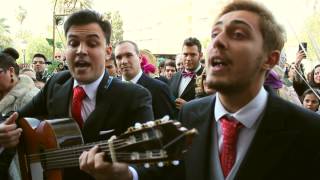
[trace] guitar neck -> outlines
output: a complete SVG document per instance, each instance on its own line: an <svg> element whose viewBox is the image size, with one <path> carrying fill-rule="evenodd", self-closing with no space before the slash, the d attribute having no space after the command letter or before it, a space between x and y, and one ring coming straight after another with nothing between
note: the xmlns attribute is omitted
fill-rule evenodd
<svg viewBox="0 0 320 180"><path fill-rule="evenodd" d="M107 156L109 151L108 142L106 141L98 141L100 142L91 143L83 145L75 146L54 150L49 150L42 153L28 155L27 157L30 163L39 162L41 162L43 168L48 170L53 169L58 169L70 167L75 167L79 166L79 158L81 154L83 151L87 151L96 145L99 145L101 151L105 151Z"/></svg>

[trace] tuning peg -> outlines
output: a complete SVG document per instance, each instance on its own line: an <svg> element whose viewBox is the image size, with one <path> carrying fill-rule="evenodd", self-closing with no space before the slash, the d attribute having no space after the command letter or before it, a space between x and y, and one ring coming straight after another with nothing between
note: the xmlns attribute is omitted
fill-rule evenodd
<svg viewBox="0 0 320 180"><path fill-rule="evenodd" d="M163 167L164 165L164 163L163 162L159 162L157 163L158 167Z"/></svg>
<svg viewBox="0 0 320 180"><path fill-rule="evenodd" d="M150 164L149 163L145 163L144 166L146 168L150 168Z"/></svg>
<svg viewBox="0 0 320 180"><path fill-rule="evenodd" d="M135 123L134 128L137 129L141 129L143 125L140 123Z"/></svg>
<svg viewBox="0 0 320 180"><path fill-rule="evenodd" d="M160 119L163 123L164 122L169 121L170 117L167 115L164 116L164 117Z"/></svg>
<svg viewBox="0 0 320 180"><path fill-rule="evenodd" d="M132 132L136 129L133 127L129 127L127 130L127 132Z"/></svg>
<svg viewBox="0 0 320 180"><path fill-rule="evenodd" d="M151 127L155 126L155 122L153 121L148 121L146 124L150 127Z"/></svg>
<svg viewBox="0 0 320 180"><path fill-rule="evenodd" d="M176 166L180 164L181 163L177 160L171 162L172 164L172 165Z"/></svg>

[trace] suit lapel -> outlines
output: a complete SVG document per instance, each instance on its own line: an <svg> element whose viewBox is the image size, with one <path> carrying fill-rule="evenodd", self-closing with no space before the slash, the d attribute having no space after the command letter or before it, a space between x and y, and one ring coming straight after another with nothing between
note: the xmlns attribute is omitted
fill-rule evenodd
<svg viewBox="0 0 320 180"><path fill-rule="evenodd" d="M85 141L88 141L97 140L100 131L104 126L106 122L108 113L109 109L110 111L110 106L112 101L110 96L112 89L110 83L111 83L109 77L107 73L106 72L101 82L98 87L97 91L96 100L96 104L95 108L88 118L85 122L83 128L83 132L85 139Z"/></svg>
<svg viewBox="0 0 320 180"><path fill-rule="evenodd" d="M192 128L196 128L199 132L199 133L193 140L192 148L188 151L188 155L186 155L186 167L187 179L207 179L212 175L213 165L209 159L211 159L213 150L212 151L213 135L213 128L212 130L213 122L213 109L214 95L213 98L210 98L210 103L205 103L207 104L202 110L202 111L195 115L199 123L192 125Z"/></svg>
<svg viewBox="0 0 320 180"><path fill-rule="evenodd" d="M179 86L182 78L182 74L183 73L179 72L178 71L176 79L174 79L174 81L172 83L172 92L175 98L178 98Z"/></svg>
<svg viewBox="0 0 320 180"><path fill-rule="evenodd" d="M291 120L282 112L285 112L283 105L279 100L278 97L274 97L271 93L269 96L266 110L260 123L255 136L248 150L247 154L242 163L239 169L237 174L236 179L260 179L274 167L288 149L292 145L293 141L297 136L299 132L292 130L288 130L286 127L286 121Z"/></svg>
<svg viewBox="0 0 320 180"><path fill-rule="evenodd" d="M52 102L48 102L50 103L50 111L53 113L49 116L56 117L64 117L71 116L69 113L69 106L72 92L73 80L71 77L70 79L65 82L65 83L61 85L59 84L55 84L53 88L54 96L52 99Z"/></svg>

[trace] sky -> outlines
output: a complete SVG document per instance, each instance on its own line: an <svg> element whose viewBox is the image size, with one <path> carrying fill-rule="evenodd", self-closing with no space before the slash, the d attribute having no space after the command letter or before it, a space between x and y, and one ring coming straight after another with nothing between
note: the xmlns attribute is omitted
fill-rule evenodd
<svg viewBox="0 0 320 180"><path fill-rule="evenodd" d="M201 37L209 37L211 24L214 20L214 14L220 9L216 8L229 1L227 0L136 0L93 0L93 9L102 12L118 10L123 18L126 39L139 40L141 46L147 45L151 48L159 48L159 43L164 43L164 36L179 41L183 39L184 33L189 32ZM21 29L29 31L36 36L40 36L44 37L51 36L48 32L48 28L52 23L52 0L0 0L2 5L0 8L0 18L7 18L7 24L12 28L9 30L13 33ZM281 22L285 27L290 40L287 44L288 51L294 51L298 43L295 33L298 34L305 21L305 18L313 13L313 6L317 0L258 0L269 8L274 14L279 22ZM192 30L184 30L180 19L191 14L196 17L191 18L199 24L194 24ZM22 26L16 21L16 15L19 5L27 10L27 17ZM177 46L171 45L167 45L166 47L162 46L163 50L171 53L178 50ZM155 38L145 38L146 36L139 35L139 31L150 34L149 36ZM188 9L193 12L182 12L181 9ZM187 1L191 7L186 7ZM154 41L155 43L151 43L147 41Z"/></svg>

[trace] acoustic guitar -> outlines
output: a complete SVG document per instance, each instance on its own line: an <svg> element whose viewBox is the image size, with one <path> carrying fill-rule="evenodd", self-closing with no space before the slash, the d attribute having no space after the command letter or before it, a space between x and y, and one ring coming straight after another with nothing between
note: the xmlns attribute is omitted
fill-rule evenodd
<svg viewBox="0 0 320 180"><path fill-rule="evenodd" d="M20 118L19 125L23 130L21 141L18 147L18 151L21 173L23 180L62 180L63 168L79 166L79 157L84 150L88 150L94 146L99 145L100 150L104 152L106 160L112 162L122 162L132 164L143 164L146 168L152 164L156 164L160 166L167 164L177 164L179 160L186 151L191 142L192 138L197 132L195 129L189 130L181 126L179 122L164 118L160 120L153 121L143 124L137 124L133 127L131 127L124 133L118 137L114 136L107 140L86 144L84 144L80 129L75 121L69 118L40 121L33 118Z"/></svg>

